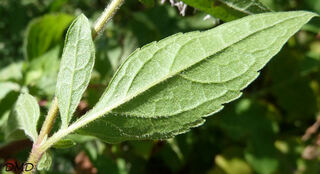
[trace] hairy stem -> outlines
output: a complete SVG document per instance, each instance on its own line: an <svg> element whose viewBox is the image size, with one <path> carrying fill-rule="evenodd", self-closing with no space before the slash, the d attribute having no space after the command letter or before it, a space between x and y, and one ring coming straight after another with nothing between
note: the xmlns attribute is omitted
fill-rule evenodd
<svg viewBox="0 0 320 174"><path fill-rule="evenodd" d="M55 97L52 103L47 116L44 122L40 132L39 136L37 140L38 145L40 145L46 137L47 137L51 130L55 121L56 117L58 113L58 102L56 97Z"/></svg>
<svg viewBox="0 0 320 174"><path fill-rule="evenodd" d="M110 20L121 5L123 4L124 0L113 0L107 7L100 16L97 20L94 25L92 35L94 39L96 37L98 33L102 31L106 23Z"/></svg>
<svg viewBox="0 0 320 174"><path fill-rule="evenodd" d="M100 111L102 112L89 112L85 115L86 117L86 119L81 119L81 118L72 124L67 128L66 129L62 129L57 132L45 142L42 146L43 149L46 150L48 149L57 142L64 137L82 127L95 120L100 117L106 113L105 111ZM108 107L107 112L112 110L116 106L113 106L109 108Z"/></svg>
<svg viewBox="0 0 320 174"><path fill-rule="evenodd" d="M43 124L39 135L36 141L33 145L31 153L28 159L28 163L30 163L34 165L34 169L30 171L25 171L28 169L25 169L24 173L34 173L36 166L36 165L40 159L43 153L42 149L40 147L46 139L48 136L52 128L58 113L58 105L57 98L55 97L52 102L47 116Z"/></svg>
<svg viewBox="0 0 320 174"><path fill-rule="evenodd" d="M43 124L41 129L40 134L37 140L34 144L32 148L31 153L28 159L27 163L30 163L34 165L34 169L30 171L26 171L26 168L23 172L23 174L31 174L35 172L37 164L41 157L44 152L51 147L54 143L58 142L62 138L75 130L76 129L67 127L69 128L66 129L70 131L60 131L55 134L55 138L51 138L47 140L50 142L46 142L47 137L51 130L57 115L58 111L58 105L57 98L55 97L52 103L47 116L44 123ZM112 0L112 1L103 12L100 17L99 17L95 23L93 28L92 35L93 39L95 39L98 34L98 33L102 31L105 25L112 17L121 5L123 4L124 0ZM79 127L77 126L72 126L75 127ZM63 134L60 133L63 132Z"/></svg>

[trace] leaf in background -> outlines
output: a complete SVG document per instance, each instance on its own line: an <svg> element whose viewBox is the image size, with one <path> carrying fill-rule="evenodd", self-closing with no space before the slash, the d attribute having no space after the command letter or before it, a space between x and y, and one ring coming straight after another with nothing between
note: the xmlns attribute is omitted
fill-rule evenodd
<svg viewBox="0 0 320 174"><path fill-rule="evenodd" d="M271 94L275 100L274 102L281 108L285 115L283 119L289 122L293 123L297 123L303 120L312 119L316 115L318 111L316 94L313 90L311 86L311 80L306 76L302 76L301 70L302 68L302 60L301 59L304 55L295 48L289 49L284 49L282 53L278 55L278 59L271 63L267 70L269 76L272 80L272 85L270 89ZM303 117L300 116L303 115Z"/></svg>
<svg viewBox="0 0 320 174"><path fill-rule="evenodd" d="M220 119L219 125L226 134L230 137L235 140L245 140L247 147L244 153L245 158L255 171L261 174L267 174L274 173L278 169L279 165L279 161L276 155L276 150L274 146L275 139L276 137L276 133L273 127L277 124L268 119L268 114L271 114L271 111L267 104L254 100L246 98L243 98L233 105L231 105L229 109L219 113Z"/></svg>
<svg viewBox="0 0 320 174"><path fill-rule="evenodd" d="M53 1L52 1L49 7L49 8L51 12L55 11L59 11L64 5L65 7L67 2L68 4L69 0L55 0Z"/></svg>
<svg viewBox="0 0 320 174"><path fill-rule="evenodd" d="M62 122L62 127L67 127L71 119L73 114L77 107L84 92L87 87L90 80L91 74L93 68L95 56L94 44L92 39L91 30L90 24L87 18L82 14L71 24L67 34L65 46L63 52L61 61L60 68L57 80L56 93L58 100L58 104L61 116Z"/></svg>
<svg viewBox="0 0 320 174"><path fill-rule="evenodd" d="M132 53L121 66L111 81L106 91L94 108L78 120L78 124L86 124L91 121L97 120L78 131L81 133L96 136L108 142L116 142L139 139L165 139L186 132L191 128L199 126L205 121L203 117L209 116L221 110L224 104L236 99L242 95L240 91L250 84L259 75L258 71L280 50L285 42L307 22L316 15L310 12L298 11L294 12L266 13L259 15L252 15L220 26L205 32L194 32L183 34L177 34L158 42L154 42Z"/></svg>
<svg viewBox="0 0 320 174"><path fill-rule="evenodd" d="M11 82L0 82L0 101L9 93L12 91L16 91L16 92L20 90L20 88L19 84Z"/></svg>
<svg viewBox="0 0 320 174"><path fill-rule="evenodd" d="M243 159L236 157L229 159L222 155L217 155L215 158L215 162L219 168L220 167L222 171L223 169L223 173L228 174L249 174L253 173L250 167ZM213 174L216 172L212 172L212 174ZM219 173L218 171L217 173ZM210 172L209 174L211 174Z"/></svg>
<svg viewBox="0 0 320 174"><path fill-rule="evenodd" d="M308 0L305 1L305 2L307 5L309 7L314 11L318 13L320 13L320 1Z"/></svg>
<svg viewBox="0 0 320 174"><path fill-rule="evenodd" d="M5 130L5 134L7 141L17 138L13 135L17 135L18 130L23 130L26 135L34 142L35 142L38 136L37 129L37 123L39 119L40 115L40 110L37 102L35 98L29 94L25 93L26 94L20 94L20 95L7 121L7 124Z"/></svg>
<svg viewBox="0 0 320 174"><path fill-rule="evenodd" d="M181 30L186 31L191 29L194 30L205 30L210 29L216 26L217 23L213 19L209 20L202 20L208 15L204 13L196 13L195 15L191 16L186 16L181 19L182 20L177 21L177 24Z"/></svg>
<svg viewBox="0 0 320 174"><path fill-rule="evenodd" d="M60 52L60 47L58 46L54 48L45 53L41 56L36 58L29 63L26 71L25 80L25 84L29 86L30 87L34 87L36 88L35 92L39 95L45 95L49 96L49 97L54 95L56 82L57 78L57 73L58 75L60 60L59 62Z"/></svg>
<svg viewBox="0 0 320 174"><path fill-rule="evenodd" d="M157 156L159 156L164 165L163 164L163 168L164 166L169 167L173 174L174 173L178 173L180 168L181 169L182 169L184 164L184 162L180 155L176 153L178 152L173 148L172 147L169 143L166 143L160 150L159 148L159 152L155 152L157 153ZM203 173L205 172L200 172L201 170L202 169L198 169L198 170L196 173ZM191 171L190 173L192 173Z"/></svg>
<svg viewBox="0 0 320 174"><path fill-rule="evenodd" d="M110 153L109 155L105 144L100 142L101 141L95 141L91 142L87 142L85 145L84 150L85 148L85 153L81 152L77 155L83 159L78 158L78 162L82 163L83 165L84 161L88 161L87 157L89 157L89 160L92 164L98 171L98 173L100 173L121 174L117 171L119 171L118 167L116 163L112 157Z"/></svg>
<svg viewBox="0 0 320 174"><path fill-rule="evenodd" d="M260 13L269 12L270 10L260 2L257 0L183 0L183 2L193 7L203 11L211 15L224 21L229 21L234 20L247 15L255 14Z"/></svg>
<svg viewBox="0 0 320 174"><path fill-rule="evenodd" d="M49 14L37 19L33 20L28 26L26 39L24 41L24 45L25 57L30 61L37 57L41 56L45 53L50 49L54 47L58 44L63 43L63 37L65 29L68 27L73 18L74 17L66 14L61 13L59 14Z"/></svg>
<svg viewBox="0 0 320 174"><path fill-rule="evenodd" d="M245 152L245 158L248 162L254 169L257 173L262 174L270 174L274 173L278 170L279 166L279 160L276 155L276 150L273 145L273 144L267 141L265 143L261 135L261 139L256 142L250 142L248 147Z"/></svg>
<svg viewBox="0 0 320 174"><path fill-rule="evenodd" d="M52 162L52 156L50 152L51 151L46 151L42 156L38 163L37 168L39 170L43 170L47 171L50 170Z"/></svg>
<svg viewBox="0 0 320 174"><path fill-rule="evenodd" d="M76 143L71 139L63 139L59 141L52 146L55 148L63 149L70 148L76 145Z"/></svg>
<svg viewBox="0 0 320 174"><path fill-rule="evenodd" d="M12 91L7 94L6 95L5 97L0 100L0 107L1 105L0 114L0 143L1 141L0 145L2 145L4 143L8 143L10 142L5 142L5 133L4 133L6 129L7 123L8 117L9 119L10 112L19 95L19 93L15 91Z"/></svg>
<svg viewBox="0 0 320 174"><path fill-rule="evenodd" d="M0 70L0 81L20 81L22 78L22 63L20 62L16 63L13 63Z"/></svg>
<svg viewBox="0 0 320 174"><path fill-rule="evenodd" d="M143 158L147 160L148 159L149 159L152 154L153 145L156 144L152 141L131 141L129 145L132 147L132 151L137 155L142 157Z"/></svg>
<svg viewBox="0 0 320 174"><path fill-rule="evenodd" d="M155 5L155 1L153 0L139 0L139 2L140 2L146 6L147 7L153 7Z"/></svg>

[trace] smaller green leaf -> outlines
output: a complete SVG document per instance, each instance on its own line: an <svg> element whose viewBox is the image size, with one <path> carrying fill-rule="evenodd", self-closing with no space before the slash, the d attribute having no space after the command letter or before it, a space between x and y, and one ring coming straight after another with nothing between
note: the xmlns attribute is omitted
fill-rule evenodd
<svg viewBox="0 0 320 174"><path fill-rule="evenodd" d="M25 57L31 60L40 56L47 52L51 48L55 47L58 44L63 43L63 36L64 32L72 20L73 16L61 13L62 14L51 14L43 16L43 17L32 20L27 29L27 35L24 44Z"/></svg>
<svg viewBox="0 0 320 174"><path fill-rule="evenodd" d="M38 171L39 170L43 170L47 171L51 169L50 168L52 164L52 156L50 152L51 151L48 151L44 153L41 158L37 166Z"/></svg>
<svg viewBox="0 0 320 174"><path fill-rule="evenodd" d="M75 143L72 139L63 139L59 141L53 145L54 148L63 149L70 148L76 145L76 141Z"/></svg>
<svg viewBox="0 0 320 174"><path fill-rule="evenodd" d="M7 66L0 70L0 81L18 81L22 79L22 63L20 62L16 63L13 63Z"/></svg>
<svg viewBox="0 0 320 174"><path fill-rule="evenodd" d="M6 130L8 119L10 115L12 109L18 98L20 93L15 91L12 91L7 94L6 95L5 97L1 98L0 103L1 108L0 111L0 132L4 140L5 136L4 133ZM1 141L0 139L0 142L4 142L5 141Z"/></svg>
<svg viewBox="0 0 320 174"><path fill-rule="evenodd" d="M0 90L1 88L0 95L0 101L9 93L12 91L17 91L21 88L20 87L17 83L9 82L0 82Z"/></svg>
<svg viewBox="0 0 320 174"><path fill-rule="evenodd" d="M27 85L31 87L34 87L39 90L37 90L37 94L49 96L53 96L55 92L55 88L60 61L59 59L60 55L60 47L58 46L43 54L42 56L38 57L30 62L26 71L25 76L25 85Z"/></svg>
<svg viewBox="0 0 320 174"><path fill-rule="evenodd" d="M61 116L62 122L62 127L67 127L78 105L83 94L89 83L95 59L95 55L94 44L92 38L91 29L89 21L84 14L80 14L71 25L67 33L66 41L62 56L60 68L57 80L56 93L58 100L58 104Z"/></svg>
<svg viewBox="0 0 320 174"><path fill-rule="evenodd" d="M11 140L16 138L17 133L19 130L23 130L25 134L26 135L34 142L35 142L38 136L37 129L37 123L39 119L40 114L40 110L37 102L35 98L29 94L25 93L26 94L20 94L20 95L11 113L7 122L5 134L7 140Z"/></svg>

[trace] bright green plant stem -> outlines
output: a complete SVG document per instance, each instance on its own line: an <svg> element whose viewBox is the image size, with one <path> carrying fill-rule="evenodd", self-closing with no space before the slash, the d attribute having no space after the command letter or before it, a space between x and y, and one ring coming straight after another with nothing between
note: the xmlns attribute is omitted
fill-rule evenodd
<svg viewBox="0 0 320 174"><path fill-rule="evenodd" d="M37 140L34 144L30 155L28 159L27 163L31 163L34 165L34 169L30 171L24 171L23 174L27 174L34 173L36 170L37 163L38 163L43 153L49 148L56 142L68 133L72 132L73 131L67 132L69 131L63 131L64 134L61 136L56 136L56 138L52 139L51 143L45 143L47 137L51 130L58 113L58 102L56 97L55 97L52 104L51 105L47 116L44 123L43 124L41 129L40 134ZM92 35L93 39L95 39L98 33L103 30L103 29L105 25L112 17L121 5L123 4L124 0L113 0L107 7L95 23L95 24L93 28ZM73 129L67 129L70 130L75 130Z"/></svg>
<svg viewBox="0 0 320 174"><path fill-rule="evenodd" d="M40 134L37 140L38 144L40 145L43 140L46 139L46 138L50 132L52 128L54 123L57 116L58 111L58 107L57 98L55 97L51 105L52 107L50 109L41 129Z"/></svg>

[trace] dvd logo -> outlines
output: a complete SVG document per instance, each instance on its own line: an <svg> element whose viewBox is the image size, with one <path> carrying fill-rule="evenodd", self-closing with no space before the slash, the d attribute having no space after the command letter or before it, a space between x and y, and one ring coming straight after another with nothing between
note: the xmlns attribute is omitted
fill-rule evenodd
<svg viewBox="0 0 320 174"><path fill-rule="evenodd" d="M17 161L13 162L15 161L8 161L8 162L1 164L0 163L0 168L1 170L10 171L18 172L27 171L32 171L34 169L34 165L31 163L23 163L19 165Z"/></svg>

